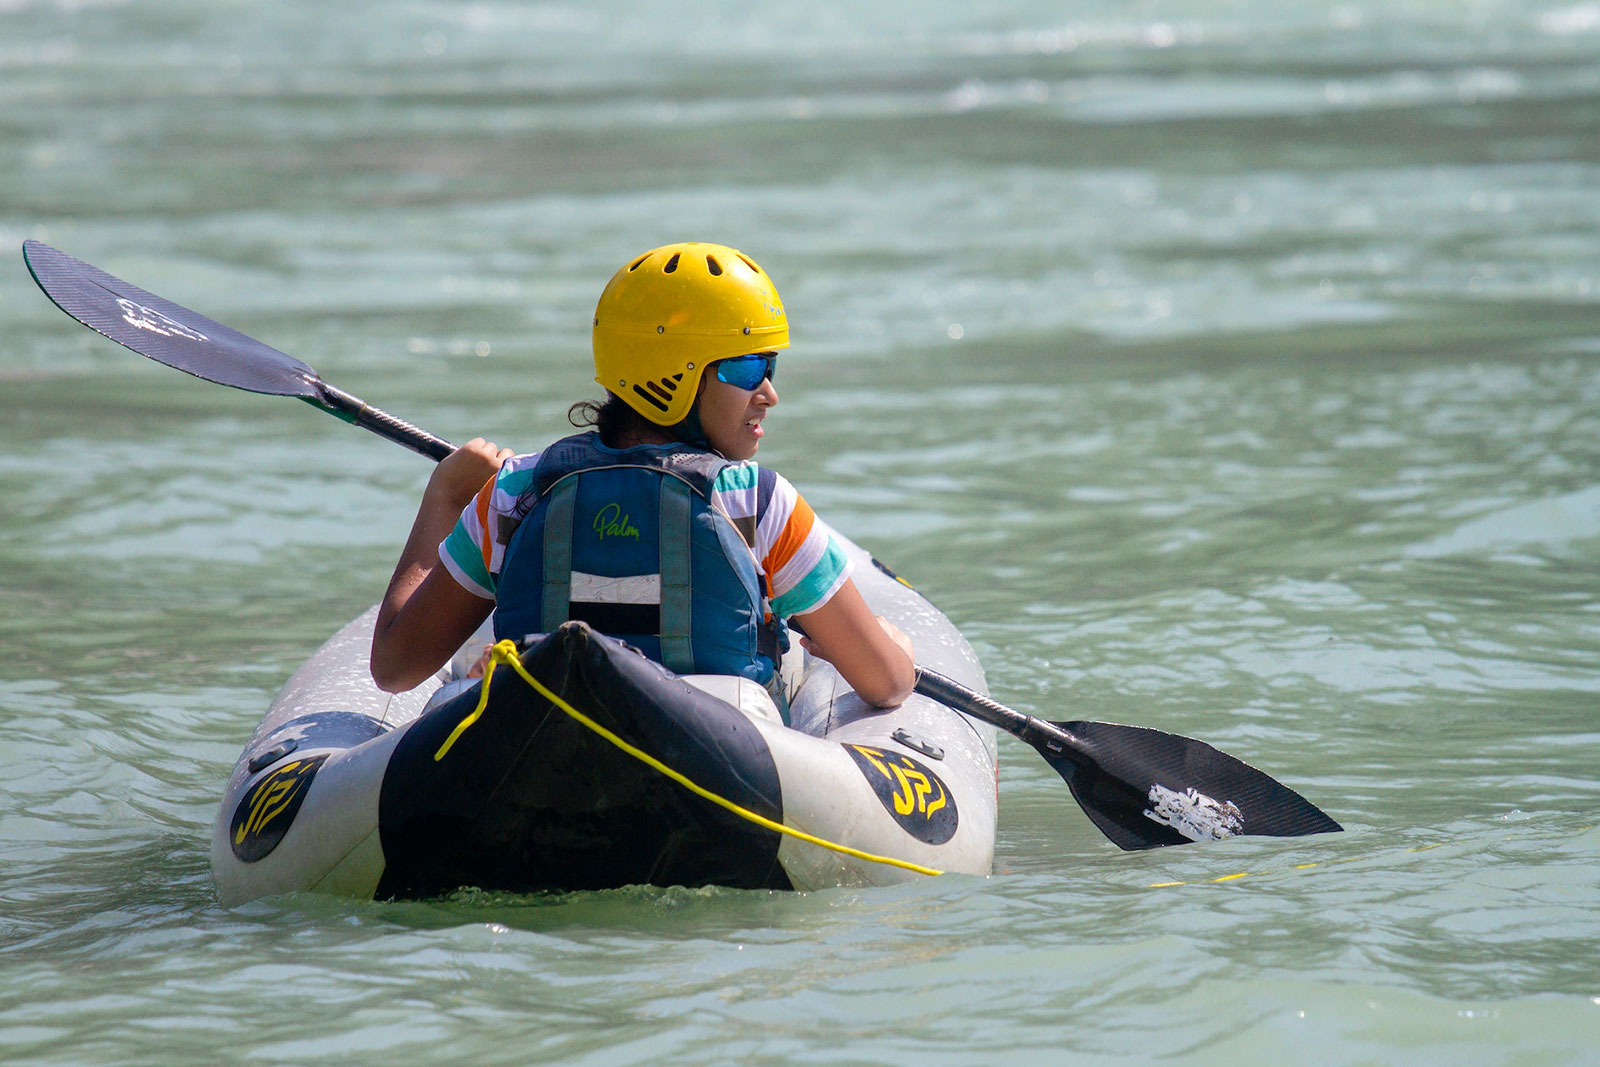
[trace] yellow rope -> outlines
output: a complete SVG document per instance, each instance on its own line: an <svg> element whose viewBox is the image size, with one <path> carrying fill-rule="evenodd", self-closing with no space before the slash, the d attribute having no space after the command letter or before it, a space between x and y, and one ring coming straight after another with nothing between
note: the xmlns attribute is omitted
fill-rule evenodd
<svg viewBox="0 0 1600 1067"><path fill-rule="evenodd" d="M1274 874L1279 872L1268 870L1257 872L1240 872L1202 880L1201 882L1175 881L1148 884L1147 888L1171 888L1191 885L1224 883L1246 878ZM1314 862L1294 865L1290 870L1305 870L1320 867L1359 862L1372 858L1369 856L1358 856L1335 860ZM1407 853L1418 853L1440 847L1440 843L1433 843L1402 850Z"/></svg>
<svg viewBox="0 0 1600 1067"><path fill-rule="evenodd" d="M490 661L486 664L480 699L475 709L458 724L435 754L434 761L440 761L464 732L478 720L487 706L492 675L496 664L504 663L511 667L540 695L581 724L621 750L703 798L759 826L847 856L895 867L930 876L941 875L942 871L895 858L871 853L829 841L782 824L749 810L706 789L625 740L576 709L529 674L522 664L514 641L504 640L492 647Z"/></svg>

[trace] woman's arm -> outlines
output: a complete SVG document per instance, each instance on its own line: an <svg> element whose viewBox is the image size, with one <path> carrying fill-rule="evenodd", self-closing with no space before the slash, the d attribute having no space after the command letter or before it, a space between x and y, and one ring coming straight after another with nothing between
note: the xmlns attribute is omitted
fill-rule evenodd
<svg viewBox="0 0 1600 1067"><path fill-rule="evenodd" d="M910 639L887 619L873 614L851 579L846 581L823 605L796 618L805 634L802 644L810 652L831 663L864 701L882 708L900 704L912 693L915 682L914 652Z"/></svg>
<svg viewBox="0 0 1600 1067"><path fill-rule="evenodd" d="M452 530L462 510L512 453L479 438L466 444L440 462L430 478L409 537L382 602L375 627L370 664L374 680L384 691L399 692L413 687L441 668L493 609L493 602L467 591L439 566L438 545Z"/></svg>

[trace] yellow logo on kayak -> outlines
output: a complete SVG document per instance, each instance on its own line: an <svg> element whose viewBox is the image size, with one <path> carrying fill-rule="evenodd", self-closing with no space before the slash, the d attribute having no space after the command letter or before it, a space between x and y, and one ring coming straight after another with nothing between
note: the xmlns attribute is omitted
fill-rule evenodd
<svg viewBox="0 0 1600 1067"><path fill-rule="evenodd" d="M242 798L231 821L230 842L234 854L244 863L256 862L271 852L283 838L293 821L316 773L327 757L320 755L283 764L257 782Z"/></svg>
<svg viewBox="0 0 1600 1067"><path fill-rule="evenodd" d="M907 755L864 745L847 744L843 746L861 770L877 796L899 825L917 839L930 844L943 844L956 833L959 821L955 803L943 781L927 766Z"/></svg>

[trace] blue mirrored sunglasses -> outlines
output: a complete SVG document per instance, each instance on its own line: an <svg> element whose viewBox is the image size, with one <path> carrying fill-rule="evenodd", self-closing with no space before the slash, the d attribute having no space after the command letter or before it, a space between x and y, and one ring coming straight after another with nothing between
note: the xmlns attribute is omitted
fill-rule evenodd
<svg viewBox="0 0 1600 1067"><path fill-rule="evenodd" d="M754 353L719 360L712 365L717 380L744 390L753 391L759 388L764 380L775 380L777 353Z"/></svg>

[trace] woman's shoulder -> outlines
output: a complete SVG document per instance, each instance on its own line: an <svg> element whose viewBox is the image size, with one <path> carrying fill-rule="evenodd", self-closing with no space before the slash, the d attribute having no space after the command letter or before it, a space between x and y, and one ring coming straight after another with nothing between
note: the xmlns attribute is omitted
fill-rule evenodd
<svg viewBox="0 0 1600 1067"><path fill-rule="evenodd" d="M499 511L509 511L516 501L533 483L536 471L542 452L513 455L502 463L494 479L490 508Z"/></svg>
<svg viewBox="0 0 1600 1067"><path fill-rule="evenodd" d="M713 484L714 491L721 495L738 494L753 495L761 501L762 506L775 495L788 496L795 494L794 486L773 468L760 466L755 460L729 462L718 474Z"/></svg>
<svg viewBox="0 0 1600 1067"><path fill-rule="evenodd" d="M731 517L752 517L759 521L763 528L780 529L796 515L811 515L810 507L791 481L771 468L758 466L753 460L728 465L715 483L715 497Z"/></svg>
<svg viewBox="0 0 1600 1067"><path fill-rule="evenodd" d="M530 478L534 470L543 456L544 451L537 451L514 455L503 462L496 477L502 485L509 480Z"/></svg>

